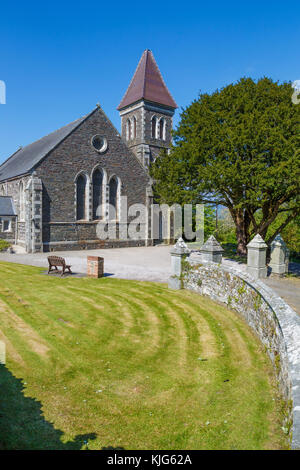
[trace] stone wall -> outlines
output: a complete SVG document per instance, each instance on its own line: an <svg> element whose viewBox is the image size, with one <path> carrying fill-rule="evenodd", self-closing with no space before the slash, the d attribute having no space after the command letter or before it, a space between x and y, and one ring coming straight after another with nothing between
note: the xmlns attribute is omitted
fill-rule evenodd
<svg viewBox="0 0 300 470"><path fill-rule="evenodd" d="M6 240L8 242L13 244L15 243L16 235L16 217L4 217L2 218L7 219L9 218L11 221L11 230L8 232L3 232L2 229L2 219L0 216L0 239Z"/></svg>
<svg viewBox="0 0 300 470"><path fill-rule="evenodd" d="M215 301L224 303L244 318L264 344L274 366L280 390L286 400L288 413L285 426L291 427L291 446L295 449L300 449L300 318L288 305L260 280L254 281L252 277L245 273L238 270L213 263L195 261L192 258L182 263L182 272L181 276L183 287L208 296Z"/></svg>
<svg viewBox="0 0 300 470"><path fill-rule="evenodd" d="M128 247L149 245L149 240L145 240L144 234L145 234L146 229L145 225L141 230L141 239L132 240L134 239L122 240L119 239L119 224L116 222L116 236L106 240L97 238L97 225L100 224L105 225L105 222L94 222L65 223L51 222L43 229L48 231L48 233L43 235L44 239L51 241L47 242L44 242L44 251L60 251L80 249L92 249Z"/></svg>

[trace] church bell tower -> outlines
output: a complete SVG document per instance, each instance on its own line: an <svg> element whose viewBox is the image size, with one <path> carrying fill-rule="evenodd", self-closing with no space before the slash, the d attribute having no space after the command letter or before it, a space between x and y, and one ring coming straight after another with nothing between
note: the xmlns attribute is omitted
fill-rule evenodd
<svg viewBox="0 0 300 470"><path fill-rule="evenodd" d="M155 160L161 150L170 148L172 138L171 135L173 120L172 119L177 105L165 84L157 64L151 51L147 49L143 53L133 77L127 90L118 108L121 118L121 133L129 148L134 152L145 167L148 167L151 162Z"/></svg>

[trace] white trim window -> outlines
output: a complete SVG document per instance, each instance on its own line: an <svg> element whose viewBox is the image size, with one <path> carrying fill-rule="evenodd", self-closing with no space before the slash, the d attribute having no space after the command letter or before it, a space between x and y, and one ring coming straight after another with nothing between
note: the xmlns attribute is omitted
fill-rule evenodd
<svg viewBox="0 0 300 470"><path fill-rule="evenodd" d="M135 116L133 116L132 121L132 138L135 139L137 138L137 120Z"/></svg>
<svg viewBox="0 0 300 470"><path fill-rule="evenodd" d="M131 140L132 136L132 124L130 119L127 119L126 124L126 140Z"/></svg>
<svg viewBox="0 0 300 470"><path fill-rule="evenodd" d="M90 183L88 175L82 172L77 175L75 182L75 186L76 194L75 192L76 202L76 221L85 221L89 220L89 187Z"/></svg>
<svg viewBox="0 0 300 470"><path fill-rule="evenodd" d="M12 232L12 222L11 218L2 218L2 232L4 233L8 233Z"/></svg>
<svg viewBox="0 0 300 470"><path fill-rule="evenodd" d="M156 116L154 115L151 119L151 135L152 139L157 139L157 127L158 127L157 125L158 121Z"/></svg>
<svg viewBox="0 0 300 470"><path fill-rule="evenodd" d="M159 122L159 138L164 141L166 140L166 122L165 118L161 118Z"/></svg>
<svg viewBox="0 0 300 470"><path fill-rule="evenodd" d="M109 190L109 204L108 219L111 220L116 220L116 221L120 220L120 206L121 186L121 182L120 178L115 175L112 175L110 179L108 184Z"/></svg>
<svg viewBox="0 0 300 470"><path fill-rule="evenodd" d="M102 218L105 211L104 197L105 191L105 187L104 183L106 179L103 171L100 167L96 167L92 174L92 192L93 196L92 203L92 220L98 220Z"/></svg>

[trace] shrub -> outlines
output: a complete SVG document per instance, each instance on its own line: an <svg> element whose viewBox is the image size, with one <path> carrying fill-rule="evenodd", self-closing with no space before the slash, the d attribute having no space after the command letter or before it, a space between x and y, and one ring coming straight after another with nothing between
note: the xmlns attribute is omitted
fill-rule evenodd
<svg viewBox="0 0 300 470"><path fill-rule="evenodd" d="M5 240L0 239L0 252L5 250L9 248L11 245L10 243Z"/></svg>

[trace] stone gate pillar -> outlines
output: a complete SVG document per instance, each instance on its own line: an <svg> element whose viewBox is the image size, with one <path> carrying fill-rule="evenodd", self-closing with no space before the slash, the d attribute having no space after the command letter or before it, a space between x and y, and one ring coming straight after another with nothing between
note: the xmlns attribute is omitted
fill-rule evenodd
<svg viewBox="0 0 300 470"><path fill-rule="evenodd" d="M272 275L277 275L281 276L285 274L286 270L286 258L287 248L280 234L275 237L275 238L271 244L271 257L269 265Z"/></svg>
<svg viewBox="0 0 300 470"><path fill-rule="evenodd" d="M247 271L254 279L267 278L266 254L267 250L267 245L258 233L251 241L247 246L248 253L247 258Z"/></svg>
<svg viewBox="0 0 300 470"><path fill-rule="evenodd" d="M222 254L224 250L212 234L200 249L199 252L202 257L203 260L210 262L218 263L222 263Z"/></svg>
<svg viewBox="0 0 300 470"><path fill-rule="evenodd" d="M181 282L182 264L182 260L185 255L189 255L190 251L185 243L182 238L179 238L176 244L172 248L170 252L171 254L171 276L168 282L168 287L171 289L177 290L181 289Z"/></svg>

